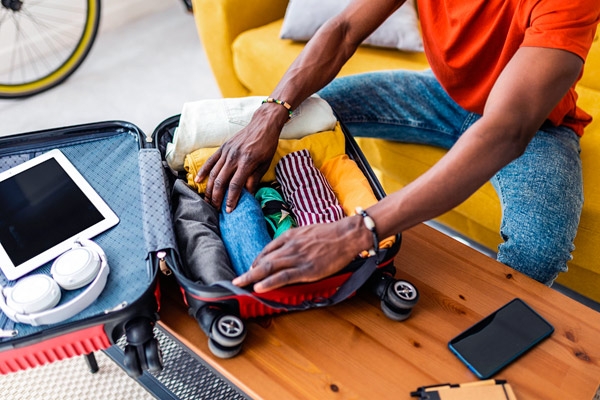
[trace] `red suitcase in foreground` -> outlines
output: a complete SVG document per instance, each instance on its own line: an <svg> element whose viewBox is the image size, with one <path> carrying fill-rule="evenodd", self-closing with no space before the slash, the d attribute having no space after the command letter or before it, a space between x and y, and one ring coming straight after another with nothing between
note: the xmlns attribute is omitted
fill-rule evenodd
<svg viewBox="0 0 600 400"><path fill-rule="evenodd" d="M395 279L394 257L400 249L401 236L397 235L393 246L379 251L377 255L366 258L358 257L340 272L332 276L316 282L291 285L265 293L257 294L250 288L237 288L227 281L212 282L208 283L190 279L185 270L185 262L168 264L165 269L167 274L173 273L181 289L190 314L195 317L208 339L209 347L214 355L223 358L233 357L240 352L246 334L245 319L292 311L299 311L317 307L331 306L355 294L358 289L364 286L370 287L381 300L382 311L391 319L401 321L409 317L412 309L418 301L418 290L409 282ZM384 196L384 192L356 143L343 126L341 128L344 133L346 153L355 162L366 177L376 197L380 199ZM167 143L171 142L179 121L178 115L163 122L153 133L153 139L164 159ZM185 173L176 173L170 170L164 161L169 188L178 179L185 179Z"/></svg>

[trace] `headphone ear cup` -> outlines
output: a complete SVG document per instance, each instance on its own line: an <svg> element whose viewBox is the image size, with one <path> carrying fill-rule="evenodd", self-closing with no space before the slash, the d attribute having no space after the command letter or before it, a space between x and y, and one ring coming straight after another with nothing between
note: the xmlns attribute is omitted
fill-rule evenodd
<svg viewBox="0 0 600 400"><path fill-rule="evenodd" d="M61 296L61 292L59 286L51 277L41 274L34 274L21 279L12 287L5 291L6 295L6 305L19 314L32 314L51 309L59 303Z"/></svg>
<svg viewBox="0 0 600 400"><path fill-rule="evenodd" d="M51 273L54 279L60 286L66 290L72 290L80 288L92 282L99 272L101 265L101 260L99 254L94 249L84 246L82 247L75 247L67 251L57 258L54 262L51 269Z"/></svg>

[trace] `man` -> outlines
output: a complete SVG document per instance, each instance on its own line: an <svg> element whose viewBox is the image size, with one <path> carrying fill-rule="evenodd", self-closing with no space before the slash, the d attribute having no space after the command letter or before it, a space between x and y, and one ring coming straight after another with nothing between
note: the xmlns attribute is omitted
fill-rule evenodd
<svg viewBox="0 0 600 400"><path fill-rule="evenodd" d="M221 147L200 170L196 180L208 179L206 199L218 208L224 200L228 210L234 209L243 187L253 191L269 165L277 145L278 136L291 110L316 91L333 106L353 135L426 143L450 149L446 155L434 166L415 181L366 210L369 216L351 216L335 223L314 225L293 229L267 245L248 272L234 280L234 284L242 286L255 282L254 291L261 292L291 283L316 280L339 271L362 250L373 248L373 235L366 222L374 221L376 234L383 238L435 217L457 206L491 178L504 210L501 231L504 243L499 246L498 260L546 284L551 284L570 258L583 201L579 139L591 117L577 107L573 87L579 78L599 20L600 4L595 0L470 0L417 0L425 49L432 70L424 72L391 71L333 79L356 49L404 0L355 0L339 15L327 22L304 48L270 96L278 101L262 104L247 127Z"/></svg>

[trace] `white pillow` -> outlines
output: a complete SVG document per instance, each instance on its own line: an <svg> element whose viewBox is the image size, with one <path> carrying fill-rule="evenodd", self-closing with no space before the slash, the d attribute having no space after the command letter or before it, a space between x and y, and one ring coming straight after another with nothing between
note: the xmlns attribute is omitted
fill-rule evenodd
<svg viewBox="0 0 600 400"><path fill-rule="evenodd" d="M298 41L308 41L323 24L330 18L339 14L352 0L290 0L288 4L280 34L280 38ZM396 11L371 35L362 43L372 46L394 48L406 51L423 51L423 44L419 29L417 14L414 5L414 0L409 0Z"/></svg>
<svg viewBox="0 0 600 400"><path fill-rule="evenodd" d="M166 155L166 160L171 169L178 171L183 170L185 156L197 149L211 147L219 147L227 140L232 137L250 122L253 114L267 96L250 96L239 98L208 99L184 103L179 123L174 133L173 142L167 144ZM337 120L331 106L316 94L312 94L294 110L291 118L284 126L280 135L280 139L299 139L309 134L335 129ZM272 107L280 107L275 103Z"/></svg>

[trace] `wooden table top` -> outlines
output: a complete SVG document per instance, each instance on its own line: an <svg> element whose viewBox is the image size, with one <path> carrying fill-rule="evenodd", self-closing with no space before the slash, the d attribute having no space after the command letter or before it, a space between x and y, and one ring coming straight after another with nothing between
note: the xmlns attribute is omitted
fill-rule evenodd
<svg viewBox="0 0 600 400"><path fill-rule="evenodd" d="M193 318L189 316L176 287L164 288L160 324L244 392L256 399L411 399L410 392L421 386L444 383L465 383L479 380L448 350L447 341L515 297L522 298L556 327L553 335L495 376L510 383L518 399L567 399L592 400L600 386L600 313L532 280L425 225L419 225L403 234L403 242L395 263L398 270L396 276L414 284L420 292L420 299L410 318L400 323L385 318L375 294L365 291L335 306L285 314L247 322L248 333L240 355L230 359L218 359L208 350L207 338Z"/></svg>

